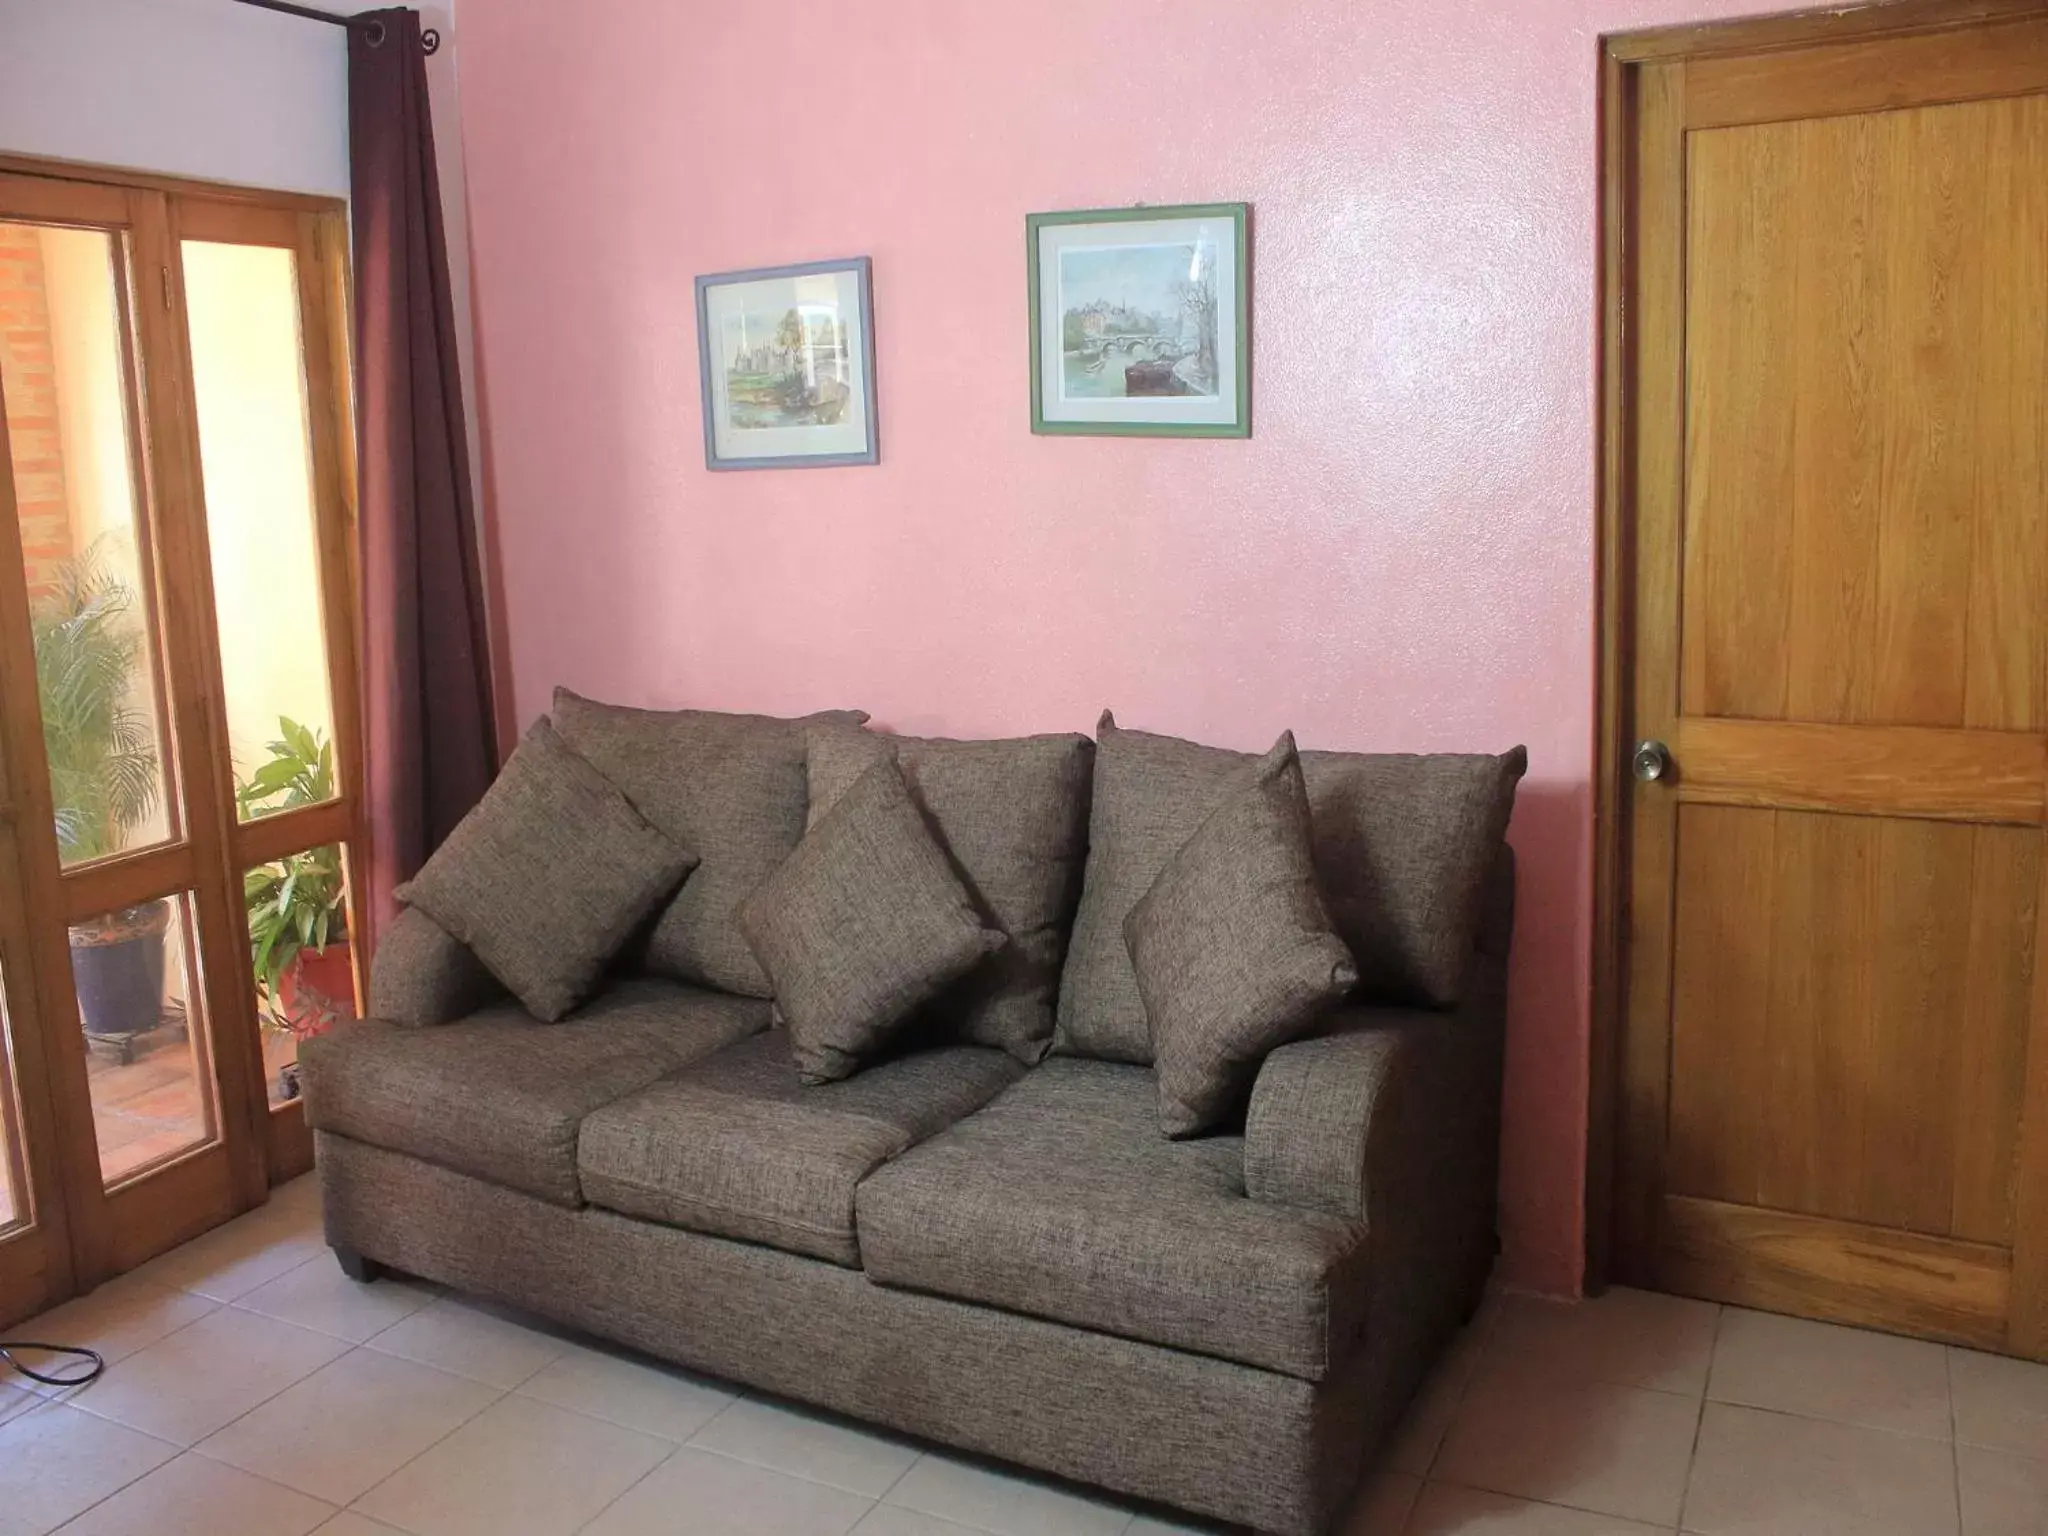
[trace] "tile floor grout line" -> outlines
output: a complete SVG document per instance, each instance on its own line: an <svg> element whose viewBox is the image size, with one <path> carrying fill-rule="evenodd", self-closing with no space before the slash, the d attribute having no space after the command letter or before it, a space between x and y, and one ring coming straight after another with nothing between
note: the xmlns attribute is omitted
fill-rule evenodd
<svg viewBox="0 0 2048 1536"><path fill-rule="evenodd" d="M1892 1436L1925 1444L1953 1444L1951 1435L1923 1433L1889 1426L1829 1417L1811 1412L1751 1402L1709 1397L1705 1401L1720 1406L1799 1420L1803 1422Z"/></svg>
<svg viewBox="0 0 2048 1536"><path fill-rule="evenodd" d="M715 1447L696 1444L694 1438L676 1446L677 1450L690 1449L703 1454L716 1456L726 1461L791 1478L814 1487L820 1487L858 1498L867 1498L877 1505L885 1501L883 1496L868 1495L859 1490L847 1488L842 1484L829 1482L817 1477L790 1470L786 1467L773 1465ZM907 1468L890 1485L891 1492L908 1472ZM923 1459L923 1452L912 1462ZM904 1509L910 1506L891 1506ZM577 1412L572 1409L563 1409L568 1412ZM602 1423L607 1421L597 1420Z"/></svg>
<svg viewBox="0 0 2048 1536"><path fill-rule="evenodd" d="M1702 1383L1692 1442L1689 1451L1673 1530L1683 1531L1704 1423L1704 1413L1707 1405L1727 1311L1726 1305L1716 1304L1713 1335L1707 1358L1707 1374Z"/></svg>
<svg viewBox="0 0 2048 1536"><path fill-rule="evenodd" d="M24 1382L23 1390L46 1403L72 1401L58 1394L69 1391L82 1392L96 1382L111 1374L121 1365L157 1345L211 1317L227 1305L210 1297L205 1297L173 1287L165 1287L153 1282L144 1282L156 1286L168 1295L193 1297L211 1303L210 1309L168 1330L163 1334L116 1359L106 1361L104 1371L91 1382L81 1383L74 1387L45 1387L40 1384ZM60 1307L91 1298L95 1291L59 1304ZM116 1276L116 1281L127 1276ZM38 1320L30 1319L31 1324Z"/></svg>
<svg viewBox="0 0 2048 1536"><path fill-rule="evenodd" d="M1956 1516L1956 1528L1959 1534L1965 1531L1962 1503L1960 1464L1960 1443L1954 1383L1954 1351L1950 1346L1943 1346L1945 1380L1948 1391L1951 1459Z"/></svg>
<svg viewBox="0 0 2048 1536"><path fill-rule="evenodd" d="M427 1366L498 1391L505 1395L519 1393L543 1372L565 1356L566 1350L551 1356L524 1376L514 1385L507 1387L446 1365L401 1354L388 1348L379 1348L376 1341L385 1337L391 1332L445 1303L453 1303L462 1293L451 1293L437 1297L425 1306L398 1320L358 1346L385 1356ZM538 1331L488 1313L480 1314L519 1329L523 1333L534 1334ZM552 1334L541 1333L537 1336L564 1343Z"/></svg>
<svg viewBox="0 0 2048 1536"><path fill-rule="evenodd" d="M1567 1503L1525 1494L1517 1494L1447 1478L1433 1477L1423 1481L1422 1487L1438 1486L1487 1495L1520 1504L1534 1505L1610 1521L1619 1520L1661 1531L1682 1529L1682 1523L1678 1526L1664 1526L1657 1522ZM1410 1518L1412 1522L1413 1509L1411 1505ZM1416 1503L1420 1504L1420 1490ZM1408 1523L1404 1521L1404 1532Z"/></svg>
<svg viewBox="0 0 2048 1536"><path fill-rule="evenodd" d="M89 1413L103 1422L119 1424L125 1428L135 1428L91 1407L82 1400L94 1385L111 1377L119 1368L135 1358L208 1319L224 1308L224 1304L216 1303L212 1309L169 1330L159 1337L116 1360L107 1361L104 1370L92 1380L73 1387L30 1389L47 1404L65 1404ZM67 1392L74 1393L71 1397L60 1395Z"/></svg>
<svg viewBox="0 0 2048 1536"><path fill-rule="evenodd" d="M688 1447L687 1442L673 1445L669 1455L659 1460L607 1502L588 1519L575 1526L569 1536L577 1536L586 1531L636 1488L673 1461Z"/></svg>
<svg viewBox="0 0 2048 1536"><path fill-rule="evenodd" d="M180 1447L181 1452L195 1450L198 1443L203 1440L237 1422L267 1405L285 1392L322 1370L328 1365L346 1356L353 1349L345 1349L339 1354L334 1356L291 1380L265 1396L259 1401L251 1406L242 1413L236 1415L226 1423L219 1425L200 1436L190 1445ZM130 1425L121 1420L114 1418L109 1414L86 1408L80 1403L76 1405L89 1412L94 1412L95 1416L106 1422L118 1424L125 1428L133 1429L140 1433L149 1433L141 1430L136 1426ZM314 1330L301 1329L301 1331L313 1333L315 1337L331 1342L340 1342L327 1335L321 1334ZM282 1324L281 1326L295 1327L298 1325ZM274 1319L266 1319L265 1321L278 1322ZM163 1436L152 1436L161 1440ZM208 1457L207 1460L212 1461L216 1458ZM200 1321L204 1319L195 1319L195 1323ZM215 1314L210 1313L206 1315L210 1317ZM182 1328L173 1332L182 1332ZM144 1351L137 1351L138 1356ZM166 1338L171 1336L166 1334Z"/></svg>
<svg viewBox="0 0 2048 1536"><path fill-rule="evenodd" d="M309 1499L323 1506L328 1512L320 1517L320 1525L325 1525L346 1508L270 1478L201 1454L193 1447L175 1447L173 1456L123 1483L72 1514L49 1532L47 1536L61 1536L61 1532L73 1526L92 1511L147 1478L170 1467L186 1456L195 1456L213 1466L224 1468L228 1471L251 1477L297 1496Z"/></svg>
<svg viewBox="0 0 2048 1536"><path fill-rule="evenodd" d="M1417 1486L1392 1536L1408 1536L1414 1527L1415 1515L1430 1484L1428 1477L1416 1477L1415 1481ZM1386 1475L1378 1472L1369 1472L1368 1477L1377 1477ZM1354 1493L1354 1508L1357 1497Z"/></svg>
<svg viewBox="0 0 2048 1536"><path fill-rule="evenodd" d="M171 1455L155 1465L139 1472L72 1513L50 1530L49 1536L53 1536L82 1518L91 1511L136 1483L169 1465L186 1453L186 1449L161 1438L94 1414L98 1422L111 1424L171 1449ZM58 1405L46 1401L37 1411L41 1411Z"/></svg>
<svg viewBox="0 0 2048 1536"><path fill-rule="evenodd" d="M910 1474L919 1465L931 1454L927 1449L919 1448L909 1463L876 1498L877 1505L887 1502L889 1496ZM1130 1521L1126 1525L1135 1521L1137 1515L1133 1514Z"/></svg>
<svg viewBox="0 0 2048 1536"><path fill-rule="evenodd" d="M1459 1383L1445 1418L1444 1426L1422 1468L1421 1479L1425 1486L1430 1479L1461 1413L1471 1387L1486 1359L1493 1344L1493 1326L1491 1321L1476 1340L1470 1364ZM1482 1297L1479 1313L1485 1313L1490 1298ZM1403 1530L1410 1521L1404 1517Z"/></svg>
<svg viewBox="0 0 2048 1536"><path fill-rule="evenodd" d="M354 1504L390 1478L396 1475L405 1468L437 1446L492 1407L510 1393L500 1390L498 1396L491 1399L480 1405L475 1411L464 1418L415 1454L407 1459L383 1478L381 1478L369 1488L337 1507L343 1510L353 1509ZM299 1382L292 1383L294 1387L310 1380L312 1375L316 1375L325 1370L330 1366L338 1364L347 1359L350 1354L359 1352L367 1346L361 1345L356 1345L348 1351L328 1362L306 1377L301 1378ZM204 1439L210 1439L215 1435L222 1433L258 1411L274 1398L251 1409L246 1413L215 1431ZM216 1461L223 1465L235 1466L235 1464L226 1462L217 1457L206 1455L196 1443L191 1449L193 1453L204 1456L211 1461ZM320 1498L320 1495L307 1494L308 1497ZM419 1365L424 1363L407 1361L406 1363ZM391 1359L402 1358L402 1357L385 1356L384 1358ZM456 1377L460 1380L469 1381L469 1378ZM477 1385L489 1385L484 1383L471 1383ZM293 1390L290 1386L285 1391ZM433 1367L424 1367L430 1369L436 1369ZM237 1470L247 1470L238 1467ZM332 1502L324 1499L323 1502ZM444 1372L443 1374L455 1374Z"/></svg>

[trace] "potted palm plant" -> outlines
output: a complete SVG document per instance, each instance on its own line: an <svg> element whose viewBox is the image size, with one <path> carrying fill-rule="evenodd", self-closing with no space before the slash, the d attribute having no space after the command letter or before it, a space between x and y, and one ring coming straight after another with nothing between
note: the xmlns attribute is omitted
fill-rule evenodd
<svg viewBox="0 0 2048 1536"><path fill-rule="evenodd" d="M106 569L96 544L59 566L52 591L33 606L32 623L38 689L60 854L66 866L114 854L155 809L160 786L159 763L149 716L132 703L133 688L145 637L133 614L135 597L130 587ZM79 921L70 927L71 958L83 1027L88 1038L125 1060L133 1056L135 1038L161 1023L169 902L160 899Z"/></svg>
<svg viewBox="0 0 2048 1536"><path fill-rule="evenodd" d="M323 1032L354 1011L353 969L346 919L344 874L339 846L328 845L297 853L246 872L244 889L254 973L264 1027L302 1037ZM237 785L237 799L242 816L247 820L332 800L335 794L332 746L318 733L288 718L280 718L280 737L267 745L271 757ZM282 1099L297 1097L296 1067L286 1066L280 1073L279 1092Z"/></svg>

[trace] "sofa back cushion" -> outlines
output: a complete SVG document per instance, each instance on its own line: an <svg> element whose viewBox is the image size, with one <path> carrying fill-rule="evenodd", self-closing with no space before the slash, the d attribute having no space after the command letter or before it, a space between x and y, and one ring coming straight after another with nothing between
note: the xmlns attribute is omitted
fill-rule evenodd
<svg viewBox="0 0 2048 1536"><path fill-rule="evenodd" d="M735 909L793 850L803 833L806 803L804 728L809 721L827 720L856 725L868 718L860 711L829 712L796 720L695 710L657 711L598 703L558 687L553 700L552 723L562 739L620 789L649 822L698 856L700 862L653 925L638 963L655 974L757 998L772 995L769 982L738 927Z"/></svg>
<svg viewBox="0 0 2048 1536"><path fill-rule="evenodd" d="M1315 865L1323 902L1359 968L1358 995L1368 1000L1450 1006L1458 1002L1480 921L1486 876L1503 838L1527 752L1520 746L1504 754L1381 755L1323 751L1300 752L1313 823ZM1152 1061L1145 1010L1123 934L1124 920L1175 853L1210 815L1236 775L1257 759L1252 755L1120 727L1106 710L1099 724L1085 882L1061 985L1055 1050L1068 1054L1143 1063Z"/></svg>
<svg viewBox="0 0 2048 1536"><path fill-rule="evenodd" d="M1030 1065L1043 1057L1052 1039L1060 973L1079 893L1085 853L1094 743L1074 733L979 741L894 736L821 721L808 728L810 824L815 825L870 765L894 757L912 795L970 893L1011 942L929 1005L927 1041L947 1040L998 1047Z"/></svg>

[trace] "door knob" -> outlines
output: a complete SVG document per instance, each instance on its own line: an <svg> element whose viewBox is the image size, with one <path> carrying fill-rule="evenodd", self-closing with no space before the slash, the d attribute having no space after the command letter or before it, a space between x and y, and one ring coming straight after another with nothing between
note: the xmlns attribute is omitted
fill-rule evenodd
<svg viewBox="0 0 2048 1536"><path fill-rule="evenodd" d="M1667 775L1671 767L1670 753L1663 742L1652 739L1647 739L1638 743L1634 750L1632 758L1632 771L1636 779L1646 783L1660 780Z"/></svg>

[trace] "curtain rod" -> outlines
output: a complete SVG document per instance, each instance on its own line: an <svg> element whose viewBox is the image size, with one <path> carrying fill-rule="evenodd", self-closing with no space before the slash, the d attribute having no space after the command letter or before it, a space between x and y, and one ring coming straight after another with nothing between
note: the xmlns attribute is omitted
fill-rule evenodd
<svg viewBox="0 0 2048 1536"><path fill-rule="evenodd" d="M356 18L293 3L289 0L236 0L237 3L309 20L318 21L345 27L354 24ZM421 33L423 50L428 56L437 52L441 37L436 29L424 28ZM380 46L384 30L381 23L372 23L373 34L370 39L371 47Z"/></svg>

